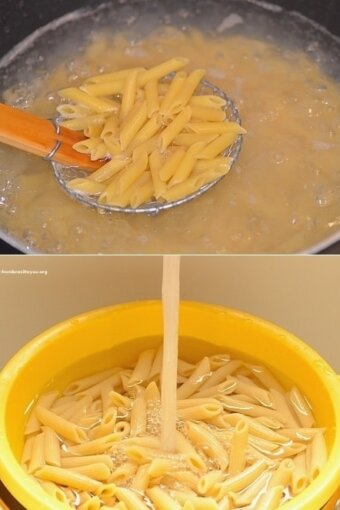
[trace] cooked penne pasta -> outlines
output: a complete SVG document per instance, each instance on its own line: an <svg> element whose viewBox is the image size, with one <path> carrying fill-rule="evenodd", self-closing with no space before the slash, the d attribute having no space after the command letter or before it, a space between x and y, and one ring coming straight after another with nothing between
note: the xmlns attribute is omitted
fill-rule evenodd
<svg viewBox="0 0 340 510"><path fill-rule="evenodd" d="M27 434L21 458L24 467L50 496L74 510L105 510L111 508L122 510L247 510L278 510L282 503L300 494L322 471L327 461L327 449L323 429L314 427L314 423L309 427L302 427L292 400L292 390L296 403L307 402L302 394L294 388L286 392L267 370L256 366L256 372L263 379L259 383L253 367L224 353L207 356L193 364L179 358L177 381L177 417L173 449L162 449L160 375L167 375L162 363L163 350L162 346L141 352L133 365L127 368L116 368L80 379L68 385L64 392L51 392L38 398L28 419L33 431Z"/></svg>
<svg viewBox="0 0 340 510"><path fill-rule="evenodd" d="M60 124L70 129L84 132L84 139L74 144L73 149L90 156L91 160L103 160L102 167L87 176L70 180L67 185L71 190L88 195L97 196L98 203L102 204L136 208L151 201L163 202L181 200L210 182L216 182L228 173L233 160L220 155L245 130L235 123L227 121L226 101L215 95L201 95L200 83L205 73L202 69L193 70L189 75L182 70L189 62L187 58L175 57L150 69L138 67L116 71L88 78L79 88L71 87L60 91L60 96L65 102L56 108L62 117ZM152 154L143 170L137 171L141 159ZM139 181L139 176L145 171L149 179Z"/></svg>
<svg viewBox="0 0 340 510"><path fill-rule="evenodd" d="M75 88L67 88L59 91L59 95L64 99L72 100L82 105L87 107L91 110L98 113L112 112L118 110L118 106L117 102L107 99L100 99L96 97L90 95L82 90Z"/></svg>
<svg viewBox="0 0 340 510"><path fill-rule="evenodd" d="M147 114L149 118L150 118L159 111L159 100L158 83L156 79L153 79L148 81L145 85L145 95L147 107Z"/></svg>
<svg viewBox="0 0 340 510"><path fill-rule="evenodd" d="M243 471L245 467L246 463L246 455L248 443L248 425L246 420L241 420L236 424L233 435L230 453L230 461L228 471L230 475L234 475Z"/></svg>

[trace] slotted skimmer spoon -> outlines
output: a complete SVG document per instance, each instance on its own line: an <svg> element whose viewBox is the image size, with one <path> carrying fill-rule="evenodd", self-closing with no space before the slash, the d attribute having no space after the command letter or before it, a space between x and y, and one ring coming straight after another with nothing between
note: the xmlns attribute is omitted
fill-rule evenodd
<svg viewBox="0 0 340 510"><path fill-rule="evenodd" d="M224 176L219 177L213 181L203 186L196 191L178 200L169 202L149 201L136 208L103 204L99 203L96 196L87 195L67 187L68 182L75 178L86 177L88 173L97 169L104 164L105 160L91 161L89 156L78 152L71 147L77 142L85 138L81 133L67 129L59 125L58 119L48 120L4 104L0 104L0 142L7 144L25 151L42 157L51 162L56 180L69 196L85 205L98 209L102 213L114 212L156 214L163 210L167 210L186 203L200 196L218 183ZM226 103L223 109L226 113L226 120L241 124L239 112L233 101L221 90L206 80L202 80L200 86L200 94L211 94L221 97ZM222 155L231 157L231 167L235 162L240 152L242 141L242 135L238 135L234 143L225 150Z"/></svg>

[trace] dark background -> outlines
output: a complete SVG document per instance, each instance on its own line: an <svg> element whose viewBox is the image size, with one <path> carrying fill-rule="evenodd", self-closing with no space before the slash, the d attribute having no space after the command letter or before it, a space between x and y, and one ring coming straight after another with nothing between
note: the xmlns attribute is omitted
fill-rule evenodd
<svg viewBox="0 0 340 510"><path fill-rule="evenodd" d="M0 56L9 51L12 47L39 27L44 25L54 19L79 8L91 5L99 4L103 0L0 0ZM275 3L289 10L298 11L328 28L333 33L340 35L340 0L268 0L272 3ZM0 240L0 253L5 254L16 254L21 253ZM340 253L340 242L323 252L324 253ZM164 0L165 4L172 4L179 0ZM138 3L138 0L130 0L130 4ZM112 0L113 3L120 0Z"/></svg>

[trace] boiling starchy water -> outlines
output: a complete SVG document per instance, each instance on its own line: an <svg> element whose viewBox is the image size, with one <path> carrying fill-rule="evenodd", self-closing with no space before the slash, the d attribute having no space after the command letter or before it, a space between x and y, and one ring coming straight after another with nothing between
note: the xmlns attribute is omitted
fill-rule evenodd
<svg viewBox="0 0 340 510"><path fill-rule="evenodd" d="M138 65L149 67L175 55L189 56L192 68L207 68L207 78L229 94L239 107L243 124L247 131L239 160L225 179L205 195L195 201L155 217L99 214L73 201L58 187L49 164L35 157L1 146L0 151L0 220L3 231L24 249L51 253L141 253L170 252L223 253L294 252L303 250L339 231L340 219L340 151L339 120L340 116L339 59L337 40L297 17L286 13L275 6L263 8L254 1L194 2L187 0L180 9L151 2L138 2L133 8L123 1L114 7L103 6L94 13L83 11L45 29L8 59L2 79L6 102L46 117L54 115L58 101L57 90L69 85L77 85L92 74Z"/></svg>

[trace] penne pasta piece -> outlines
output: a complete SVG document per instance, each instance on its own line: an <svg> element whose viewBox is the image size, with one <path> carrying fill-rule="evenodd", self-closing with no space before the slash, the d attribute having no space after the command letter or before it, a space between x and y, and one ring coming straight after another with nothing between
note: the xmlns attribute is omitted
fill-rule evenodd
<svg viewBox="0 0 340 510"><path fill-rule="evenodd" d="M251 371L251 372L268 390L274 389L279 392L283 394L285 392L283 387L282 386L272 374L266 368L262 366L252 365L248 365L248 367Z"/></svg>
<svg viewBox="0 0 340 510"><path fill-rule="evenodd" d="M160 105L159 112L161 115L165 115L171 113L173 104L176 100L179 94L186 79L187 75L185 72L178 72L173 79L170 84Z"/></svg>
<svg viewBox="0 0 340 510"><path fill-rule="evenodd" d="M112 482L116 484L122 484L128 479L135 475L135 474L137 470L138 466L130 462L125 462L116 468L111 474L109 478L109 482Z"/></svg>
<svg viewBox="0 0 340 510"><path fill-rule="evenodd" d="M197 392L193 395L193 398L200 398L211 397L215 396L219 394L232 394L236 387L236 383L232 380L227 379L225 382L220 383L217 385L211 387L204 390L201 390Z"/></svg>
<svg viewBox="0 0 340 510"><path fill-rule="evenodd" d="M173 141L174 144L180 146L190 146L196 143L200 142L204 142L208 143L212 141L217 138L218 134L208 134L186 133L180 133Z"/></svg>
<svg viewBox="0 0 340 510"><path fill-rule="evenodd" d="M114 431L114 432L119 433L123 436L127 436L130 435L131 426L129 422L121 420L115 424Z"/></svg>
<svg viewBox="0 0 340 510"><path fill-rule="evenodd" d="M42 432L37 435L34 438L32 446L31 455L29 460L28 469L28 473L35 473L37 470L45 465L45 432Z"/></svg>
<svg viewBox="0 0 340 510"><path fill-rule="evenodd" d="M43 427L44 435L44 446L43 444L44 452L44 458L46 463L55 466L61 466L60 449L60 445L58 437L54 430L49 427Z"/></svg>
<svg viewBox="0 0 340 510"><path fill-rule="evenodd" d="M225 122L191 122L187 124L187 129L192 132L196 133L205 134L218 134L220 135L225 134L235 135L242 134L246 133L245 129L238 124L234 122L223 121Z"/></svg>
<svg viewBox="0 0 340 510"><path fill-rule="evenodd" d="M193 495L186 493L182 493L179 491L173 491L177 500L185 507L182 508L187 509L191 508L194 510L218 510L217 502L213 498L209 497L201 497ZM186 506L188 502L191 506Z"/></svg>
<svg viewBox="0 0 340 510"><path fill-rule="evenodd" d="M102 385L100 393L101 403L102 401L102 406L103 416L105 416L110 412L113 410L113 405L111 397L112 386L110 382L107 382Z"/></svg>
<svg viewBox="0 0 340 510"><path fill-rule="evenodd" d="M150 167L153 185L155 198L157 199L162 196L162 195L166 190L166 186L165 182L161 180L159 173L160 169L162 166L163 161L159 149L151 153L149 160ZM159 371L158 373L160 373L160 369Z"/></svg>
<svg viewBox="0 0 340 510"><path fill-rule="evenodd" d="M87 84L94 83L99 83L112 82L121 80L122 81L126 79L131 73L133 71L142 71L146 70L142 67L133 67L135 68L130 68L116 71L109 73L105 73L101 74L88 78L86 82Z"/></svg>
<svg viewBox="0 0 340 510"><path fill-rule="evenodd" d="M39 404L36 408L37 417L41 424L51 428L53 430L58 434L71 441L75 443L80 443L87 439L87 435L84 430L79 427L71 422L66 420L45 408L40 405Z"/></svg>
<svg viewBox="0 0 340 510"><path fill-rule="evenodd" d="M122 439L122 435L118 433L111 433L109 435L80 444L75 445L68 448L68 455L92 455L101 454L107 451L113 444Z"/></svg>
<svg viewBox="0 0 340 510"><path fill-rule="evenodd" d="M223 170L229 171L230 168L232 163L232 159L229 157L220 157L218 158L214 158L210 160L198 160L195 162L194 169L193 173L196 175L208 170L221 169L225 169Z"/></svg>
<svg viewBox="0 0 340 510"><path fill-rule="evenodd" d="M95 497L91 497L88 501L86 501L79 506L78 509L79 510L100 510L101 506L101 502L99 498L97 496L93 496Z"/></svg>
<svg viewBox="0 0 340 510"><path fill-rule="evenodd" d="M191 471L185 470L179 470L175 471L172 471L168 473L168 477L177 481L183 485L187 486L190 490L196 491L198 482L199 481L199 477Z"/></svg>
<svg viewBox="0 0 340 510"><path fill-rule="evenodd" d="M195 368L195 365L187 362L179 358L178 361L178 373L183 376L187 376L191 375L191 374Z"/></svg>
<svg viewBox="0 0 340 510"><path fill-rule="evenodd" d="M208 469L203 459L196 451L193 446L190 442L181 432L177 431L176 434L176 449L177 453L184 454L187 462L191 469L200 471L207 472Z"/></svg>
<svg viewBox="0 0 340 510"><path fill-rule="evenodd" d="M161 344L157 350L150 370L149 377L151 379L157 376L161 373L162 363L163 349L163 345Z"/></svg>
<svg viewBox="0 0 340 510"><path fill-rule="evenodd" d="M76 151L80 153L85 154L91 155L93 151L95 151L96 148L103 143L100 137L98 136L99 137L92 138L88 138L76 143L72 146Z"/></svg>
<svg viewBox="0 0 340 510"><path fill-rule="evenodd" d="M263 390L265 389L260 388L245 377L240 376L234 377L230 376L229 380L234 381L236 386L235 389L235 394L239 393L247 395L253 398L261 405L267 407L273 407L273 399L269 391Z"/></svg>
<svg viewBox="0 0 340 510"><path fill-rule="evenodd" d="M184 409L195 406L204 405L215 404L220 405L220 402L215 398L210 398L206 397L202 398L196 398L197 394L196 392L190 399L177 400L177 408L180 409Z"/></svg>
<svg viewBox="0 0 340 510"><path fill-rule="evenodd" d="M143 434L146 432L146 401L143 393L140 393L135 399L132 406L131 413L130 422L131 426L130 433L131 436L135 436Z"/></svg>
<svg viewBox="0 0 340 510"><path fill-rule="evenodd" d="M122 395L119 393L115 391L111 391L109 395L111 404L112 404L117 407L121 407L130 408L132 407L132 401L129 397Z"/></svg>
<svg viewBox="0 0 340 510"><path fill-rule="evenodd" d="M188 179L194 167L197 157L200 152L205 146L207 142L197 142L188 148L188 149L178 165L177 169L174 174L169 183L170 186L180 183Z"/></svg>
<svg viewBox="0 0 340 510"><path fill-rule="evenodd" d="M282 429L282 423L277 419L272 416L271 417L264 416L260 417L254 417L253 420L273 430L277 430Z"/></svg>
<svg viewBox="0 0 340 510"><path fill-rule="evenodd" d="M107 412L103 418L100 424L93 428L89 431L88 435L90 439L94 439L106 436L114 431L116 423L117 417L117 409L113 409Z"/></svg>
<svg viewBox="0 0 340 510"><path fill-rule="evenodd" d="M81 91L92 97L110 96L122 93L123 92L125 80L117 80L110 82L111 81L101 83L91 84L86 84L81 86ZM88 106L90 107L91 102Z"/></svg>
<svg viewBox="0 0 340 510"><path fill-rule="evenodd" d="M240 401L233 397L225 395L221 395L218 399L222 402L225 409L230 412L234 412L244 414L247 416L254 417L264 416L264 415L277 420L282 424L287 424L286 417L279 412L271 409L259 406L258 405Z"/></svg>
<svg viewBox="0 0 340 510"><path fill-rule="evenodd" d="M161 132L160 137L160 146L161 152L164 152L171 143L187 124L191 117L191 108L186 106L179 114L175 116L174 120Z"/></svg>
<svg viewBox="0 0 340 510"><path fill-rule="evenodd" d="M237 369L243 365L242 361L237 360L233 360L224 365L212 372L210 376L201 386L201 390L204 390L225 381L229 375L233 374Z"/></svg>
<svg viewBox="0 0 340 510"><path fill-rule="evenodd" d="M106 118L110 115L109 111L108 113L97 114L93 114L83 117L73 119L65 120L59 122L60 126L76 131L84 131L88 127L97 125L102 126Z"/></svg>
<svg viewBox="0 0 340 510"><path fill-rule="evenodd" d="M80 193L88 195L100 195L105 189L105 185L99 182L94 181L86 178L76 178L68 181L67 186L68 189L75 190Z"/></svg>
<svg viewBox="0 0 340 510"><path fill-rule="evenodd" d="M283 494L284 487L282 486L271 487L265 494L262 494L257 503L257 510L276 510L280 504L281 499Z"/></svg>
<svg viewBox="0 0 340 510"><path fill-rule="evenodd" d="M226 175L229 171L229 167L228 166L222 167L223 166L214 168L211 169L206 171L200 172L196 172L195 169L192 173L192 177L196 179L197 179L198 187L201 187L218 179Z"/></svg>
<svg viewBox="0 0 340 510"><path fill-rule="evenodd" d="M299 422L302 427L309 428L311 427L316 423L312 415L310 407L306 400L302 395L298 388L294 387L289 393L289 400L294 410L296 415Z"/></svg>
<svg viewBox="0 0 340 510"><path fill-rule="evenodd" d="M297 428L299 425L297 420L293 414L285 395L273 388L270 391L272 396L274 407L284 418L285 422L288 426Z"/></svg>
<svg viewBox="0 0 340 510"><path fill-rule="evenodd" d="M255 420L238 413L232 413L224 416L225 423L229 423L230 425L235 426L240 420L244 420L247 422L250 434L269 441L275 442L281 444L289 444L289 439L282 433L278 433L263 425Z"/></svg>
<svg viewBox="0 0 340 510"><path fill-rule="evenodd" d="M199 175L194 177L190 177L186 180L178 184L176 184L170 187L162 194L162 198L169 202L181 199L190 195L199 189L202 186Z"/></svg>
<svg viewBox="0 0 340 510"><path fill-rule="evenodd" d="M239 507L244 507L248 505L251 505L254 500L258 499L258 496L266 490L267 485L270 474L267 472L263 472L258 478L245 489L238 493L234 492L230 492L229 496L234 506Z"/></svg>
<svg viewBox="0 0 340 510"><path fill-rule="evenodd" d="M122 502L120 502L112 506L109 507L105 505L101 507L101 510L113 510L111 509L118 510L128 510L126 504Z"/></svg>
<svg viewBox="0 0 340 510"><path fill-rule="evenodd" d="M96 138L101 137L101 135L103 128L103 124L93 124L86 127L85 127L84 131L84 135L89 138Z"/></svg>
<svg viewBox="0 0 340 510"><path fill-rule="evenodd" d="M88 477L92 479L104 482L108 481L110 474L110 468L104 463L99 462L97 463L92 463L85 465L81 465L70 467L69 466L68 470L79 473Z"/></svg>
<svg viewBox="0 0 340 510"><path fill-rule="evenodd" d="M149 479L148 466L149 465L145 464L138 467L137 471L134 476L131 483L131 489L132 489L139 492L145 492L149 484Z"/></svg>
<svg viewBox="0 0 340 510"><path fill-rule="evenodd" d="M205 70L201 69L197 69L190 73L190 74L185 80L182 84L181 91L173 102L172 105L172 110L176 112L180 109L184 108L189 102L193 95L200 82L205 74Z"/></svg>
<svg viewBox="0 0 340 510"><path fill-rule="evenodd" d="M327 449L325 440L324 435L319 431L313 438L311 444L311 451L309 467L309 476L311 480L313 480L318 477L322 469L327 461Z"/></svg>
<svg viewBox="0 0 340 510"><path fill-rule="evenodd" d="M148 161L147 154L144 155L134 162L129 165L119 174L117 182L117 193L121 194L128 190L128 188L132 186L137 180L145 171L147 167Z"/></svg>
<svg viewBox="0 0 340 510"><path fill-rule="evenodd" d="M41 428L41 425L37 417L36 412L36 406L40 405L48 409L51 408L54 403L58 397L59 393L58 391L52 391L40 396L35 404L35 406L30 415L27 422L25 427L24 434L27 435L34 433L40 432Z"/></svg>
<svg viewBox="0 0 340 510"><path fill-rule="evenodd" d="M50 481L76 489L87 491L96 491L101 485L101 483L86 476L76 472L66 469L58 467L50 466L45 466L40 468L35 472L35 476L43 480Z"/></svg>
<svg viewBox="0 0 340 510"><path fill-rule="evenodd" d="M256 480L267 468L267 463L263 460L259 460L250 466L240 473L232 476L223 482L217 485L216 492L214 495L218 501L231 492L237 492L243 490Z"/></svg>
<svg viewBox="0 0 340 510"><path fill-rule="evenodd" d="M280 432L283 436L287 438L287 440L292 439L295 441L303 441L308 442L312 440L315 435L315 434L320 433L318 432L324 433L325 429L321 428L298 428L296 429L284 429L280 430Z"/></svg>
<svg viewBox="0 0 340 510"><path fill-rule="evenodd" d="M58 91L61 98L73 101L87 107L95 112L100 113L112 112L118 110L118 104L114 101L107 99L101 99L90 95L86 92L82 90L72 87Z"/></svg>
<svg viewBox="0 0 340 510"><path fill-rule="evenodd" d="M128 146L127 151L133 150L140 145L146 142L156 135L161 128L161 124L159 119L157 115L151 117L137 133L134 137L130 145Z"/></svg>
<svg viewBox="0 0 340 510"><path fill-rule="evenodd" d="M158 83L156 79L152 79L154 80L149 80L145 85L145 96L147 107L147 114L150 119L155 113L159 112L159 100L158 87Z"/></svg>
<svg viewBox="0 0 340 510"><path fill-rule="evenodd" d="M165 161L159 171L159 175L162 181L166 182L170 180L170 178L174 175L176 171L178 166L182 160L185 154L185 150L183 149L179 149L171 154Z"/></svg>
<svg viewBox="0 0 340 510"><path fill-rule="evenodd" d="M155 478L163 476L170 473L172 471L178 470L181 466L182 462L177 459L169 458L154 458L148 466L148 474L151 478Z"/></svg>
<svg viewBox="0 0 340 510"><path fill-rule="evenodd" d="M215 108L219 109L226 106L226 101L220 97L216 95L194 95L190 100L190 104L194 106L197 106Z"/></svg>
<svg viewBox="0 0 340 510"><path fill-rule="evenodd" d="M125 79L123 88L122 93L122 100L119 114L120 116L121 123L126 117L133 107L135 102L137 90L137 79L139 72L138 70L133 70Z"/></svg>
<svg viewBox="0 0 340 510"><path fill-rule="evenodd" d="M148 379L155 356L157 350L153 349L148 350L144 351L139 355L138 360L130 378L128 383L129 387L139 384Z"/></svg>
<svg viewBox="0 0 340 510"><path fill-rule="evenodd" d="M226 119L226 115L225 111L216 108L205 106L191 105L192 113L192 121L205 121L222 122Z"/></svg>
<svg viewBox="0 0 340 510"><path fill-rule="evenodd" d="M113 469L113 463L112 459L110 455L104 454L97 455L80 456L70 457L65 457L61 458L61 467L66 468L72 468L74 467L100 463L101 464L105 464L109 469Z"/></svg>
<svg viewBox="0 0 340 510"><path fill-rule="evenodd" d="M173 58L141 73L138 78L138 85L142 87L145 86L148 81L153 80L158 80L173 72L183 68L188 64L189 60L186 58L178 57L180 58Z"/></svg>
<svg viewBox="0 0 340 510"><path fill-rule="evenodd" d="M196 366L195 370L192 373L188 380L178 388L177 393L177 399L183 399L187 398L191 395L196 392L198 388L200 388L205 381L210 375L210 363L208 357L204 357Z"/></svg>
<svg viewBox="0 0 340 510"><path fill-rule="evenodd" d="M158 449L156 449L145 446L141 446L137 444L131 444L124 449L128 457L134 462L140 465L145 464L149 464L154 458L158 458L162 452Z"/></svg>
<svg viewBox="0 0 340 510"><path fill-rule="evenodd" d="M212 159L216 157L220 154L224 152L226 148L233 144L236 139L237 135L233 133L226 133L221 135L217 138L204 147L197 155L197 159Z"/></svg>
<svg viewBox="0 0 340 510"><path fill-rule="evenodd" d="M214 471L210 471L202 476L200 478L197 484L197 488L198 494L203 495L201 496L208 494L215 485L220 482L224 480L225 476L225 475L222 470L212 470Z"/></svg>
<svg viewBox="0 0 340 510"><path fill-rule="evenodd" d="M77 119L80 117L87 117L91 111L87 108L79 105L69 104L62 104L56 107L56 109L61 116L67 119Z"/></svg>
<svg viewBox="0 0 340 510"><path fill-rule="evenodd" d="M231 502L229 497L227 495L218 502L218 510L231 510Z"/></svg>
<svg viewBox="0 0 340 510"><path fill-rule="evenodd" d="M44 490L49 494L55 499L60 502L63 503L67 504L68 503L68 499L65 493L59 486L52 482L44 481L40 481L40 483Z"/></svg>
<svg viewBox="0 0 340 510"><path fill-rule="evenodd" d="M233 433L230 454L230 461L228 471L230 475L234 475L239 473L245 469L246 463L246 454L248 443L248 425L246 420L240 420L236 425Z"/></svg>
<svg viewBox="0 0 340 510"><path fill-rule="evenodd" d="M295 468L295 465L292 459L285 459L281 461L278 467L272 475L269 481L268 488L272 488L281 485L284 487L291 485L292 475Z"/></svg>
<svg viewBox="0 0 340 510"><path fill-rule="evenodd" d="M229 456L224 448L222 444L210 430L197 423L190 422L186 424L186 431L189 439L196 445L204 446L204 451L206 455L215 461L218 465L221 470L226 470L229 464Z"/></svg>
<svg viewBox="0 0 340 510"><path fill-rule="evenodd" d="M131 116L126 118L126 121L122 127L119 137L122 151L124 151L129 145L135 136L145 123L147 119L147 111L146 102L144 101L141 103L136 103L136 107L131 110Z"/></svg>
<svg viewBox="0 0 340 510"><path fill-rule="evenodd" d="M151 500L157 509L166 510L181 510L181 505L166 492L162 488L158 487L152 487L154 488L149 488L146 492L147 495Z"/></svg>
<svg viewBox="0 0 340 510"><path fill-rule="evenodd" d="M102 139L104 144L106 148L107 154L106 159L111 159L115 157L119 157L124 158L124 157L128 157L130 156L126 152L122 152L122 151L119 139L114 134L113 136L107 135Z"/></svg>
<svg viewBox="0 0 340 510"><path fill-rule="evenodd" d="M29 462L32 456L32 450L34 442L35 436L28 436L25 441L21 459L21 463L24 464L30 463Z"/></svg>
<svg viewBox="0 0 340 510"><path fill-rule="evenodd" d="M120 487L116 487L115 491L115 495L119 501L124 502L128 510L149 510L149 508L142 500L139 495L132 490L126 488Z"/></svg>

